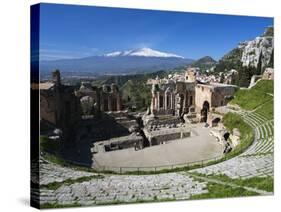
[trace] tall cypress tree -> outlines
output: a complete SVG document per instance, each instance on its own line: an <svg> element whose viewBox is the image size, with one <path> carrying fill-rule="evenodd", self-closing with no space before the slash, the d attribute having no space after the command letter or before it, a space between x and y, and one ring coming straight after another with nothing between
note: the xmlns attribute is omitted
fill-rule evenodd
<svg viewBox="0 0 281 212"><path fill-rule="evenodd" d="M255 74L260 75L261 75L263 71L262 68L262 58L263 56L262 51L259 56L259 58L256 71Z"/></svg>
<svg viewBox="0 0 281 212"><path fill-rule="evenodd" d="M272 50L272 52L268 66L268 67L273 68L274 68L274 50Z"/></svg>

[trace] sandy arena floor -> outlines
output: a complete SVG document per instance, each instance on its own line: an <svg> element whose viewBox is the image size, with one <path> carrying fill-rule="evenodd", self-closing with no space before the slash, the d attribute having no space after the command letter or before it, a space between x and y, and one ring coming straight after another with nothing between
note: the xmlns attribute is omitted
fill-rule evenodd
<svg viewBox="0 0 281 212"><path fill-rule="evenodd" d="M93 155L93 167L97 166L120 167L147 167L171 165L192 162L209 159L215 157L221 156L223 151L222 145L217 141L215 137L209 135L211 129L203 127L203 124L198 124L194 125L193 124L191 137L187 138L170 141L169 143L164 144L145 148L136 152L133 148L109 152L101 152Z"/></svg>

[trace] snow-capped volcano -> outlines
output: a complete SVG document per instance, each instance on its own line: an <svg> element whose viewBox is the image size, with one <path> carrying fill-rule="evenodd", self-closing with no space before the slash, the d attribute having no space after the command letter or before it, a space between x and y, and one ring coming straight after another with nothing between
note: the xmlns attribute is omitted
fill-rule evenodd
<svg viewBox="0 0 281 212"><path fill-rule="evenodd" d="M148 72L152 72L160 70L167 70L175 68L181 66L185 66L195 61L175 54L157 51L149 48L142 48L140 49L131 50L123 51L118 51L98 56L92 56L83 58L75 59L65 59L50 61L40 61L40 70L49 72L55 69L59 69L65 72L85 72L101 74L134 74Z"/></svg>
<svg viewBox="0 0 281 212"><path fill-rule="evenodd" d="M170 53L162 52L148 48L142 48L138 49L122 51L117 51L106 54L103 56L110 57L127 56L133 56L150 57L162 57L166 58L173 57L180 58L184 58L184 57L174 54Z"/></svg>

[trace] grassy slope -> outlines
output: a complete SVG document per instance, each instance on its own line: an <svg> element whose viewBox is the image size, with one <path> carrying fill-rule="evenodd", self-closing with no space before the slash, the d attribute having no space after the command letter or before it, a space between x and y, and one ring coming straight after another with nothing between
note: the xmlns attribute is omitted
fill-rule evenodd
<svg viewBox="0 0 281 212"><path fill-rule="evenodd" d="M90 181L94 179L100 179L104 178L104 176L99 174L98 175L90 176L85 176L75 179L68 179L61 182L53 182L46 185L40 185L40 188L43 189L55 190L64 185L70 185L76 183L80 183Z"/></svg>
<svg viewBox="0 0 281 212"><path fill-rule="evenodd" d="M272 97L272 100L269 101L263 104L262 107L261 107L256 110L256 112L261 114L267 118L269 120L273 119L274 113L274 104L273 106L274 102Z"/></svg>
<svg viewBox="0 0 281 212"><path fill-rule="evenodd" d="M234 184L238 186L246 187L250 187L262 190L269 192L273 192L274 190L274 179L271 177L253 177L245 179L240 178L234 179L231 178L226 175L223 174L219 175L211 174L213 175L208 175L197 173L193 173L193 175L201 176L204 177L208 177L209 179L213 179L228 183L230 183Z"/></svg>
<svg viewBox="0 0 281 212"><path fill-rule="evenodd" d="M268 94L273 94L273 89L274 85L273 81L269 80L260 80L253 88L245 90L240 90L236 92L235 97L231 102L231 104L237 104L244 109L248 110L252 110L256 109L256 112L264 115L269 120L273 118L273 96ZM241 151L248 147L251 143L253 139L253 132L250 126L244 122L240 115L232 113L228 113L223 117L223 122L227 129L231 131L235 128L238 128L241 134L242 140L238 147L237 146L236 151ZM232 152L231 154L236 154Z"/></svg>
<svg viewBox="0 0 281 212"><path fill-rule="evenodd" d="M240 90L236 92L235 97L230 103L232 104L236 104L243 108L244 109L248 110L252 110L265 103L273 99L273 97L268 94L273 94L273 89L274 85L272 80L261 80L252 88L248 90Z"/></svg>
<svg viewBox="0 0 281 212"><path fill-rule="evenodd" d="M242 138L240 143L235 149L235 150L230 152L229 155L235 155L246 149L252 143L254 136L252 128L246 123L244 121L241 117L240 115L233 113L228 113L223 117L223 121L224 125L231 133L234 128L238 128L241 134L241 138Z"/></svg>
<svg viewBox="0 0 281 212"><path fill-rule="evenodd" d="M214 183L208 183L207 187L209 192L207 193L190 196L192 197L189 199L201 199L220 198L234 197L249 196L253 196L258 195L258 194L254 192L248 191L241 187L236 188L230 187L232 186L227 186Z"/></svg>

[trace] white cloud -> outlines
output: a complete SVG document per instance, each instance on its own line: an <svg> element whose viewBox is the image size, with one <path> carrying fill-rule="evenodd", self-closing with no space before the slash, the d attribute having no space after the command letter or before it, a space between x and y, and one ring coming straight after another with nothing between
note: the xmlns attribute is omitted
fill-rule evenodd
<svg viewBox="0 0 281 212"><path fill-rule="evenodd" d="M99 51L97 48L82 48L78 50L67 50L51 49L41 48L39 52L40 56L40 60L54 60L63 59L80 58L87 57L95 55L95 53Z"/></svg>

